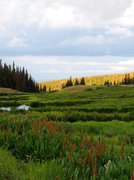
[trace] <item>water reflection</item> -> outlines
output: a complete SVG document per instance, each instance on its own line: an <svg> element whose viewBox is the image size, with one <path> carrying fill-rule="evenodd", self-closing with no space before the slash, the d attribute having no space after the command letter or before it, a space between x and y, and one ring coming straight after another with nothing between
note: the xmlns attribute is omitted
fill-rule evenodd
<svg viewBox="0 0 134 180"><path fill-rule="evenodd" d="M28 110L29 108L29 106L23 105L19 106L15 109L19 109Z"/></svg>
<svg viewBox="0 0 134 180"><path fill-rule="evenodd" d="M8 110L6 111L15 110L28 110L29 108L30 107L25 105L21 105L17 107L0 107L1 110Z"/></svg>
<svg viewBox="0 0 134 180"><path fill-rule="evenodd" d="M5 110L10 111L11 109L11 107L0 107L1 110Z"/></svg>

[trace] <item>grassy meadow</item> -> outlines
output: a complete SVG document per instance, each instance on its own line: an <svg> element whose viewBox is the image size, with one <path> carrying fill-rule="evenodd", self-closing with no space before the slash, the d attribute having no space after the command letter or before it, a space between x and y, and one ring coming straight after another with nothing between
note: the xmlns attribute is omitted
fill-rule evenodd
<svg viewBox="0 0 134 180"><path fill-rule="evenodd" d="M29 110L17 110L13 109L9 111L0 110L0 179L23 180L23 179L30 180L38 179L43 180L111 180L134 180L134 85L118 86L120 85L111 86L83 85L79 86L68 87L58 91L54 91L37 93L18 93L12 92L6 93L0 92L0 107L6 107L24 105L30 106Z"/></svg>

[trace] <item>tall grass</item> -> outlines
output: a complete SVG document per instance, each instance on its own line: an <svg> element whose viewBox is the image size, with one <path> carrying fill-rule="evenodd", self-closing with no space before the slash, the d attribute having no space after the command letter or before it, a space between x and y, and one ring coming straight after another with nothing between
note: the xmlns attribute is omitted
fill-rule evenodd
<svg viewBox="0 0 134 180"><path fill-rule="evenodd" d="M93 129L93 121L88 127L88 124L80 123L73 124L60 122L57 122L57 116L55 116L55 122L47 120L47 116L43 118L33 114L33 117L28 115L18 118L18 116L12 115L5 113L6 114L1 113L0 120L0 146L1 146L11 151L14 156L18 159L23 160L28 163L34 161L40 163L45 163L45 167L48 171L46 172L47 176L53 179L57 176L57 178L62 179L71 179L107 179L112 178L114 179L118 177L118 179L130 179L134 176L131 174L134 163L134 151L133 147L134 143L131 138L125 139L120 140L120 144L117 148L114 144L114 140L108 143L108 142L104 136L102 130L101 133L103 135L97 137L94 133L97 134L96 130L100 133L99 126ZM37 172L36 176L42 177L39 172ZM116 122L112 123L116 125ZM114 133L114 130L110 131ZM111 135L114 137L115 134ZM104 125L106 129L107 126ZM62 177L63 173L65 175ZM87 129L90 128L90 131ZM53 168L52 163L54 166Z"/></svg>

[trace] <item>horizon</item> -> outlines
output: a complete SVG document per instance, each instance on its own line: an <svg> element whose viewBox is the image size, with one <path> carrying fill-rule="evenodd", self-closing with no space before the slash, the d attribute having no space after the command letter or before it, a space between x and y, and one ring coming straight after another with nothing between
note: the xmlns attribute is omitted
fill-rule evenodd
<svg viewBox="0 0 134 180"><path fill-rule="evenodd" d="M37 57L29 56L25 56L23 57L4 57L2 60L2 64L6 63L8 65L12 65L14 61L15 62L15 66L23 67L28 70L28 73L32 75L33 79L35 79L35 81L39 83L40 82L57 80L64 79L69 79L70 77L75 78L90 76L97 76L115 74L119 74L133 72L133 70L134 62L133 57L123 57L105 56L99 57L101 56L95 57L88 57L84 56L80 57L70 56L53 56L47 57L41 56ZM108 57L110 60L110 62L107 62ZM52 65L55 69L51 69ZM45 70L46 65L47 65L47 69ZM5 59L6 61L3 60ZM49 58L49 63L48 61Z"/></svg>
<svg viewBox="0 0 134 180"><path fill-rule="evenodd" d="M52 1L45 0L31 1L11 0L7 2L0 0L1 11L0 12L0 43L1 47L0 52L1 58L3 63L12 64L14 60L16 66L22 67L24 66L36 81L39 82L62 79L68 79L71 75L73 78L80 77L108 74L115 74L132 72L134 68L134 53L133 49L134 45L134 0L119 0L107 1L103 0L98 3L98 0L84 0L86 1L79 0L79 2L75 0L69 1L52 0Z"/></svg>

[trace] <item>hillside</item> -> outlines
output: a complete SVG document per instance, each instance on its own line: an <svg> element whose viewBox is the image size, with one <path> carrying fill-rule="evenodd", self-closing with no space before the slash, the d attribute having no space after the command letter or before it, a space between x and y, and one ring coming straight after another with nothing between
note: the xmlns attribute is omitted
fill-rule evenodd
<svg viewBox="0 0 134 180"><path fill-rule="evenodd" d="M64 88L59 91L58 92L58 93L67 92L82 92L88 90L86 91L94 90L97 88L95 87L100 87L102 86L92 85L84 85L80 86L82 85L78 85L76 86L72 86Z"/></svg>
<svg viewBox="0 0 134 180"><path fill-rule="evenodd" d="M88 85L104 85L106 81L107 82L108 82L113 85L116 84L122 84L122 83L124 79L126 74L129 74L131 80L132 80L131 84L133 84L134 76L134 72L132 72L130 73L115 74L107 75L103 75L84 77L85 81L85 84ZM46 85L46 87L47 91L52 90L50 91L55 90L60 90L62 89L62 85L66 83L68 79L59 79L61 80L46 81L38 83L38 84L43 86ZM75 82L76 78L72 78L73 85ZM79 83L82 77L78 78Z"/></svg>
<svg viewBox="0 0 134 180"><path fill-rule="evenodd" d="M19 91L9 88L0 88L0 93L21 93Z"/></svg>

